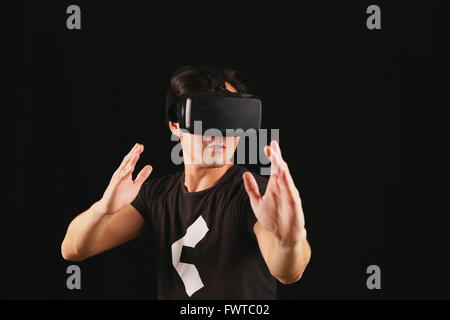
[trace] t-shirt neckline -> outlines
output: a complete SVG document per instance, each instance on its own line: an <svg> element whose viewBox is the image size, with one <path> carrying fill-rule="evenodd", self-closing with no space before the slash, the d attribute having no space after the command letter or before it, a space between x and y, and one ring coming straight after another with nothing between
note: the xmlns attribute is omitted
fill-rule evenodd
<svg viewBox="0 0 450 320"><path fill-rule="evenodd" d="M184 184L185 176L185 170L183 170L179 181L182 194L189 197L194 197L203 195L212 191L217 188L232 176L234 172L240 167L234 164L224 173L214 185L206 189L199 191L193 192L189 192Z"/></svg>

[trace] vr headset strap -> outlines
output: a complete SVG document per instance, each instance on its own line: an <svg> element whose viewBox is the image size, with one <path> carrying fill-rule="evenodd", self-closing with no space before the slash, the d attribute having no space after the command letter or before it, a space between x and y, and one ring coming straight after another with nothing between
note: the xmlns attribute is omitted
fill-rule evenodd
<svg viewBox="0 0 450 320"><path fill-rule="evenodd" d="M221 75L221 71L219 71L216 67L209 65L203 65L198 68L209 78L211 84L214 88L215 92L220 91L225 91L227 90L223 76Z"/></svg>
<svg viewBox="0 0 450 320"><path fill-rule="evenodd" d="M220 91L227 91L226 87L225 82L220 70L215 67L211 65L201 65L199 68L202 73L209 78L211 84L214 88L215 92ZM168 89L166 96L166 119L173 122L178 122L179 120L178 111L176 106L179 100L179 98L175 96Z"/></svg>

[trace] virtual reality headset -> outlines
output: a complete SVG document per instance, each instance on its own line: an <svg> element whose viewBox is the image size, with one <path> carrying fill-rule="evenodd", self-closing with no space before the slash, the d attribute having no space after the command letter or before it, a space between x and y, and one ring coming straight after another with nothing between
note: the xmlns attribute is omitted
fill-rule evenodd
<svg viewBox="0 0 450 320"><path fill-rule="evenodd" d="M169 89L166 98L166 114L167 120L179 123L181 129L187 130L191 134L209 135L210 136L217 135L219 131L223 135L227 135L238 136L240 132L251 129L260 130L262 105L260 99L253 95L245 93L233 92L226 90L225 83L221 77L213 74L206 68L202 66L202 69L210 79L212 86L216 88L214 92L202 92L187 94L177 97L172 94Z"/></svg>
<svg viewBox="0 0 450 320"><path fill-rule="evenodd" d="M261 121L261 100L249 94L236 93L230 92L220 91L218 92L189 94L178 98L171 104L166 105L168 110L172 109L173 113L167 112L169 120L175 122L179 123L181 129L184 129L193 134L210 135L216 135L213 130L207 129L215 129L219 131L224 135L238 135L232 132L241 129L245 132L249 129L259 130ZM201 121L201 123L194 123L197 121Z"/></svg>

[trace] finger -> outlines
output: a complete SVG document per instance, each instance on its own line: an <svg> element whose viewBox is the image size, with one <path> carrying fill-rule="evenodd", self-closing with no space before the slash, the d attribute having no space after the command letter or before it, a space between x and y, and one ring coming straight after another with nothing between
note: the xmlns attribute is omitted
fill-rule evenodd
<svg viewBox="0 0 450 320"><path fill-rule="evenodd" d="M132 149L130 151L123 159L119 167L119 169L125 167L127 164L130 158L134 153L139 146L139 143L136 143Z"/></svg>
<svg viewBox="0 0 450 320"><path fill-rule="evenodd" d="M272 188L277 188L276 183L276 176L272 174L274 171L274 169L271 162L271 172L267 186L267 190L276 190L274 189ZM266 156L269 160L270 162L271 154L272 152L270 147L265 145L264 152ZM274 191L276 192L278 191Z"/></svg>
<svg viewBox="0 0 450 320"><path fill-rule="evenodd" d="M132 167L128 165L124 167L123 167L116 171L115 175L119 178L119 182L120 181L124 179L130 175L132 171Z"/></svg>
<svg viewBox="0 0 450 320"><path fill-rule="evenodd" d="M279 179L279 183L282 197L286 202L287 200L287 204L292 207L297 206L299 203L299 196L298 191L295 186L291 182L288 176L290 174L285 170L284 170L281 175L281 179Z"/></svg>
<svg viewBox="0 0 450 320"><path fill-rule="evenodd" d="M125 168L126 172L125 176L133 173L135 168L135 164L136 164L138 157L139 159L139 155L136 151L129 160Z"/></svg>
<svg viewBox="0 0 450 320"><path fill-rule="evenodd" d="M284 160L283 163L283 170L286 174L286 178L289 184L290 188L295 188L293 189L297 190L293 179L288 166L286 162Z"/></svg>
<svg viewBox="0 0 450 320"><path fill-rule="evenodd" d="M143 152L144 147L145 146L141 145L134 151L134 153L131 157L129 161L130 165L134 167L137 162L139 158L141 153Z"/></svg>
<svg viewBox="0 0 450 320"><path fill-rule="evenodd" d="M278 140L272 140L270 144L270 146L273 150L274 152L278 154L281 160L283 160L282 153L281 155L281 150L277 141Z"/></svg>
<svg viewBox="0 0 450 320"><path fill-rule="evenodd" d="M282 177L282 182L287 183L287 187L289 188L289 193L295 198L300 198L298 190L296 187L287 164L283 159L282 157L281 150L277 141L276 140L272 140L270 146L272 153L276 153L278 157L275 157L275 161L279 159L279 170L280 170L277 175Z"/></svg>
<svg viewBox="0 0 450 320"><path fill-rule="evenodd" d="M144 181L148 178L151 173L153 169L151 165L146 165L139 173L136 178L134 182L136 184L140 186L142 185Z"/></svg>
<svg viewBox="0 0 450 320"><path fill-rule="evenodd" d="M259 188L255 179L251 173L247 171L243 174L244 186L247 193L251 202L252 206L257 204L261 198L261 196L259 192Z"/></svg>
<svg viewBox="0 0 450 320"><path fill-rule="evenodd" d="M143 145L139 145L135 150L133 154L128 161L127 168L127 174L131 174L134 172L135 166L140 156L140 155L143 151Z"/></svg>
<svg viewBox="0 0 450 320"><path fill-rule="evenodd" d="M264 152L267 158L270 160L270 156L272 152L271 148L269 146L265 146L264 148Z"/></svg>
<svg viewBox="0 0 450 320"><path fill-rule="evenodd" d="M269 146L265 146L264 149L263 149L266 156L269 160L271 163L272 166L272 161L271 159L273 151L272 150Z"/></svg>
<svg viewBox="0 0 450 320"><path fill-rule="evenodd" d="M283 158L281 152L281 150L277 141L276 140L272 140L270 145L273 152L277 154L278 156L280 167L279 165L280 170L287 171L288 175L288 180L290 180L293 185L293 180L290 174L290 171L288 166L286 162ZM279 175L281 175L281 172L279 172Z"/></svg>
<svg viewBox="0 0 450 320"><path fill-rule="evenodd" d="M275 153L272 147L266 146L264 149L265 152L268 159L270 160L271 164L271 175L278 175L281 168L282 164L280 157L276 152Z"/></svg>
<svg viewBox="0 0 450 320"><path fill-rule="evenodd" d="M286 170L288 173L288 178L291 178L289 169L287 164L286 161L284 161L279 144L277 140L272 140L270 145L271 145L272 150L278 155L280 162L280 169L282 170ZM281 172L278 173L281 174Z"/></svg>
<svg viewBox="0 0 450 320"><path fill-rule="evenodd" d="M135 150L133 155L123 164L123 166L118 169L119 178L122 179L126 178L129 176L131 176L134 171L135 165L139 156L139 146L138 149Z"/></svg>

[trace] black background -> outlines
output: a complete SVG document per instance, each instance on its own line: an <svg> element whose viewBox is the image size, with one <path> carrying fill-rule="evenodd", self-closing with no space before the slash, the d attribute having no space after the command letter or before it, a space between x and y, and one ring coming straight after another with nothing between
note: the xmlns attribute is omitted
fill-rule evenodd
<svg viewBox="0 0 450 320"><path fill-rule="evenodd" d="M439 4L427 1L370 1L256 2L168 3L164 6L150 1L19 1L3 5L5 67L2 76L8 83L2 99L4 142L6 164L2 179L5 190L2 195L0 293L2 298L84 298L155 298L151 255L147 235L78 264L82 271L82 291L66 289L66 267L73 263L62 260L60 246L70 220L100 198L112 174L130 148L138 141L146 146L135 172L147 164L152 164L154 177L179 170L170 160L170 133L163 117L163 99L173 70L181 65L206 63L237 67L250 78L252 90L263 98L263 128L280 128L280 144L302 198L312 257L302 279L296 284L278 287L281 299L348 298L448 298L446 234L437 229L445 225L433 217L448 214L448 74L440 57L447 37L439 37L442 21L437 18ZM368 290L366 268L372 264L380 265L382 272L382 290ZM66 9L71 3L81 6L82 30L68 30ZM368 30L366 9L371 3L381 6L382 30Z"/></svg>

